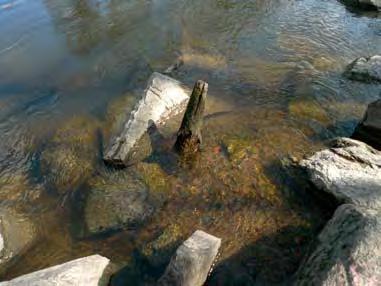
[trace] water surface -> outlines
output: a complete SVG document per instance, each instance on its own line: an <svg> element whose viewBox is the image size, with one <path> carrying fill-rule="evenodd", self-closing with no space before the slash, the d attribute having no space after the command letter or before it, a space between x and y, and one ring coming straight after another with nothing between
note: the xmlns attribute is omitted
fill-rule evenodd
<svg viewBox="0 0 381 286"><path fill-rule="evenodd" d="M133 286L139 281L153 281L159 274L176 245L197 229L203 229L224 239L219 265L209 281L210 285L232 285L278 283L289 276L296 268L311 238L315 236L325 219L325 212L294 198L300 196L286 165L290 158L299 159L322 146L325 140L338 136L349 136L365 110L366 104L380 96L380 86L349 81L342 76L345 66L357 57L381 53L381 19L371 13L360 14L349 10L338 1L291 0L223 1L150 0L110 1L70 0L0 0L0 158L0 193L2 207L19 209L21 213L36 224L37 241L15 261L12 267L3 271L2 278L6 279L89 254L99 253L112 259L118 267L127 265L123 273ZM207 80L210 90L204 132L204 151L192 169L179 167L171 149L180 117L161 129L161 137L153 139L153 152L148 159L127 170L117 172L106 170L100 159L103 148L139 98L148 78L153 71L162 71L175 62L180 54L186 63L173 76L191 87L197 78ZM99 177L133 175L141 177L152 193L158 193L164 200L151 220L135 228L94 237L82 234L83 208L88 192L97 185ZM164 253L158 267L152 265L152 248Z"/></svg>

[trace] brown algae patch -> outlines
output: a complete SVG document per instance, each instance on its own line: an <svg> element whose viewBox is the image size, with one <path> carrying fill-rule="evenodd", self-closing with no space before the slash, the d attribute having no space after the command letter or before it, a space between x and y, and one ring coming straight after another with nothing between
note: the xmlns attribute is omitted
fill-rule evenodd
<svg viewBox="0 0 381 286"><path fill-rule="evenodd" d="M286 275L290 275L296 268L301 259L307 243L312 236L318 220L314 221L292 209L273 178L280 174L269 175L266 169L269 161L279 161L284 155L301 155L303 149L310 143L304 135L296 130L291 132L285 122L286 114L261 111L256 111L243 114L229 114L224 118L208 121L205 128L210 132L204 132L204 149L195 163L191 168L180 169L176 175L167 176L161 169L151 180L171 185L171 194L165 205L154 215L152 219L140 233L138 247L151 265L163 264L168 260L178 244L196 229L201 229L222 238L223 244L221 251L220 266L231 263L235 265L252 263L258 253L257 261L267 269L277 267L271 271L279 271L283 274L272 279L271 273L261 269L261 275L270 281L278 281ZM248 132L250 127L272 115L272 121L260 132ZM224 127L224 133L215 130L221 123ZM245 136L240 131L241 127L247 130ZM246 255L245 249L249 249L251 255ZM284 251L290 246L292 251ZM290 262L287 267L281 264ZM145 175L154 175L153 171ZM280 258L283 263L276 263ZM294 242L293 234L298 242ZM292 234L288 233L291 228Z"/></svg>
<svg viewBox="0 0 381 286"><path fill-rule="evenodd" d="M236 62L236 70L244 82L252 83L253 84L268 88L279 88L282 82L288 77L290 73L294 72L297 66L293 63L269 61L258 57L243 58ZM261 72L253 73L253 70L259 71Z"/></svg>
<svg viewBox="0 0 381 286"><path fill-rule="evenodd" d="M171 179L160 166L159 164L155 163L151 163L139 162L135 168L142 180L148 187L152 195L168 195L171 188Z"/></svg>
<svg viewBox="0 0 381 286"><path fill-rule="evenodd" d="M161 231L157 238L142 247L142 253L149 261L152 265L157 266L161 265L161 264L165 263L168 257L172 255L174 250L181 242L183 235L181 227L177 224L170 224Z"/></svg>
<svg viewBox="0 0 381 286"><path fill-rule="evenodd" d="M208 70L226 70L227 68L227 61L222 55L205 53L200 53L193 51L189 50L185 50L182 52L181 59L184 64L188 66L200 68Z"/></svg>
<svg viewBox="0 0 381 286"><path fill-rule="evenodd" d="M62 194L73 190L89 178L94 170L97 156L97 132L100 128L100 124L96 119L88 117L73 117L64 124L57 130L41 155L41 169L49 185L55 188L58 193Z"/></svg>
<svg viewBox="0 0 381 286"><path fill-rule="evenodd" d="M15 204L22 209L27 209L30 207L35 208L34 204L39 201L43 197L44 191L43 186L32 183L27 173L23 171L15 171L7 170L0 173L0 201L6 204Z"/></svg>
<svg viewBox="0 0 381 286"><path fill-rule="evenodd" d="M314 120L325 126L327 126L332 123L332 121L329 116L327 112L317 103L312 101L300 100L294 100L296 101L292 101L289 105L289 113L291 116L300 120Z"/></svg>

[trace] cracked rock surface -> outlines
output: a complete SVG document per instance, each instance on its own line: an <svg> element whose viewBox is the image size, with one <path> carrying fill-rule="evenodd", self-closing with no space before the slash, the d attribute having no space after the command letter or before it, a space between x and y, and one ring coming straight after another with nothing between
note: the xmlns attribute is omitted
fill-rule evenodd
<svg viewBox="0 0 381 286"><path fill-rule="evenodd" d="M376 150L364 143L359 141L347 138L337 138L331 144L331 148L318 152L308 159L301 162L301 166L305 168L307 172L309 180L320 190L331 194L337 199L339 203L349 203L371 209L381 209L381 152Z"/></svg>

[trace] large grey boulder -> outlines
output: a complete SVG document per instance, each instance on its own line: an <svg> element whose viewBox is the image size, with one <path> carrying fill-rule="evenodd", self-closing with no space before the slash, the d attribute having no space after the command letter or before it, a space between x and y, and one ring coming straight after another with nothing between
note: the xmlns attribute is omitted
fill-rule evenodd
<svg viewBox="0 0 381 286"><path fill-rule="evenodd" d="M353 138L364 142L381 151L381 99L370 104L367 109L365 116L361 122L356 128L352 137Z"/></svg>
<svg viewBox="0 0 381 286"><path fill-rule="evenodd" d="M381 8L381 0L343 0L341 1L348 5L353 7L369 9L376 9L380 10Z"/></svg>
<svg viewBox="0 0 381 286"><path fill-rule="evenodd" d="M139 180L125 174L116 172L105 176L100 176L92 179L89 183L91 188L85 203L85 207L84 212L86 228L86 233L91 235L98 234L105 232L131 228L141 224L153 214L156 204L159 205L159 202L152 199L147 186Z"/></svg>
<svg viewBox="0 0 381 286"><path fill-rule="evenodd" d="M361 57L353 61L347 68L344 74L350 79L365 82L381 82L381 55L375 55L375 56L364 58L366 57ZM381 7L381 0L373 0L380 2L378 7Z"/></svg>
<svg viewBox="0 0 381 286"><path fill-rule="evenodd" d="M13 209L8 208L1 210L0 215L0 269L5 269L10 261L14 258L22 254L33 244L36 239L37 232L35 227L30 220Z"/></svg>
<svg viewBox="0 0 381 286"><path fill-rule="evenodd" d="M206 280L218 253L221 243L221 239L218 238L198 230L179 247L170 262L163 276L158 280L158 285L163 286L202 286Z"/></svg>
<svg viewBox="0 0 381 286"><path fill-rule="evenodd" d="M316 154L300 163L302 167L306 170L310 181L319 189L334 196L339 203L348 203L372 209L381 209L381 152L376 150L362 142L346 138L338 138L331 142L331 148L316 153Z"/></svg>
<svg viewBox="0 0 381 286"><path fill-rule="evenodd" d="M104 156L104 161L110 165L119 166L126 166L133 152L133 148L141 138L153 124L159 125L163 123L169 118L185 110L186 104L189 99L189 92L180 82L169 77L155 72L148 81L148 84L143 96L131 114L129 119L125 125L121 134L112 140L111 144L107 149Z"/></svg>
<svg viewBox="0 0 381 286"><path fill-rule="evenodd" d="M316 248L308 258L301 266L296 275L296 281L295 285L346 286L357 285L355 286L381 285L381 230L380 211L370 210L352 205L346 204L339 207L332 218L319 235Z"/></svg>
<svg viewBox="0 0 381 286"><path fill-rule="evenodd" d="M9 281L0 283L0 286L75 286L103 286L108 285L109 278L106 269L109 264L109 259L106 258L99 255L94 255L78 259L59 265L24 275Z"/></svg>

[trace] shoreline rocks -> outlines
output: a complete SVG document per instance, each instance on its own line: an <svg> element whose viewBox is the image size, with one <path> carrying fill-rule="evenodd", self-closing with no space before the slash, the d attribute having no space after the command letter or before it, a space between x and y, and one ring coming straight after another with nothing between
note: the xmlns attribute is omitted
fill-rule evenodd
<svg viewBox="0 0 381 286"><path fill-rule="evenodd" d="M302 265L296 275L296 285L357 285L355 286L377 285L381 285L381 228L380 211L370 210L350 204L344 204L337 209L333 217L327 224L318 237L316 248L308 258Z"/></svg>
<svg viewBox="0 0 381 286"><path fill-rule="evenodd" d="M179 247L170 262L165 272L158 282L158 286L202 286L205 282L216 258L221 244L221 239L213 236L202 231L198 230Z"/></svg>
<svg viewBox="0 0 381 286"><path fill-rule="evenodd" d="M341 0L343 3L349 6L354 7L361 8L367 10L381 10L381 0Z"/></svg>
<svg viewBox="0 0 381 286"><path fill-rule="evenodd" d="M349 65L344 73L345 76L352 80L354 80L369 83L373 82L377 82L381 83L381 55L375 55L370 57L361 57L355 60ZM381 2L380 4L379 3L381 9Z"/></svg>
<svg viewBox="0 0 381 286"><path fill-rule="evenodd" d="M338 138L331 142L330 147L317 153L308 159L302 161L300 164L307 172L309 180L320 190L332 195L336 198L339 203L348 203L353 204L371 209L381 209L381 152L376 150L364 143L359 141L347 138Z"/></svg>
<svg viewBox="0 0 381 286"><path fill-rule="evenodd" d="M356 128L352 136L352 138L362 141L379 150L381 150L381 99L369 104L365 116L361 122Z"/></svg>
<svg viewBox="0 0 381 286"><path fill-rule="evenodd" d="M121 134L113 139L106 151L103 159L107 164L119 167L126 167L132 155L133 148L147 131L151 127L155 124L158 125L165 122L169 118L185 110L186 104L189 99L189 92L184 88L180 82L162 74L154 72L148 82L147 87L142 98L132 112L130 118L125 125Z"/></svg>
<svg viewBox="0 0 381 286"><path fill-rule="evenodd" d="M380 217L381 211L381 152L376 150L362 142L347 138L339 138L332 141L329 148L318 152L300 163L301 167L305 169L309 180L317 189L333 196L341 206L338 207L332 218L326 225L318 237L315 248L301 265L295 276L295 285L354 285L361 286L381 284L381 221Z"/></svg>
<svg viewBox="0 0 381 286"><path fill-rule="evenodd" d="M106 258L99 255L93 255L71 261L55 266L24 275L9 281L1 282L0 286L49 286L53 285L58 286L70 286L74 285L79 286L107 286L109 278L106 269L110 261Z"/></svg>

